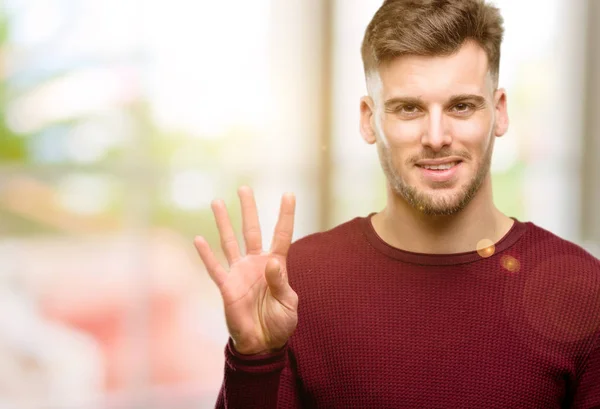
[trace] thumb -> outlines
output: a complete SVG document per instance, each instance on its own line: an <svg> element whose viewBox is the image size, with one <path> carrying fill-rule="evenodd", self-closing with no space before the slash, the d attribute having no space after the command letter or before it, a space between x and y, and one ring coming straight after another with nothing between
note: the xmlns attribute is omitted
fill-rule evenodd
<svg viewBox="0 0 600 409"><path fill-rule="evenodd" d="M286 294L287 286L287 278L278 259L272 258L268 260L265 269L265 277L270 290L272 294L275 298L279 298Z"/></svg>

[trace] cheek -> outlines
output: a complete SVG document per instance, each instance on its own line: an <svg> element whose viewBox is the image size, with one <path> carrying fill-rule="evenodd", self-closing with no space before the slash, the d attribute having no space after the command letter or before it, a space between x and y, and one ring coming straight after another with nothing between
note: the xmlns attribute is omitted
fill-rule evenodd
<svg viewBox="0 0 600 409"><path fill-rule="evenodd" d="M413 144L419 141L423 132L423 126L422 121L418 120L408 121L402 121L391 118L384 118L382 125L382 133L386 140L386 144L391 147L402 147L408 144Z"/></svg>
<svg viewBox="0 0 600 409"><path fill-rule="evenodd" d="M483 118L482 119L464 120L457 120L452 122L451 133L455 142L475 150L485 150L491 142L491 137L490 137L492 129L490 121Z"/></svg>

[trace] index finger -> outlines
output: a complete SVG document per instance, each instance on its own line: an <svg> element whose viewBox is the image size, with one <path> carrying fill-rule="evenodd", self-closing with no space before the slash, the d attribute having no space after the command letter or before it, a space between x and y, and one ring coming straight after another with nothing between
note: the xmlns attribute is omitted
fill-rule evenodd
<svg viewBox="0 0 600 409"><path fill-rule="evenodd" d="M271 253L285 257L286 257L292 240L294 226L295 204L295 197L293 193L287 193L282 196L279 216L274 233L271 246Z"/></svg>

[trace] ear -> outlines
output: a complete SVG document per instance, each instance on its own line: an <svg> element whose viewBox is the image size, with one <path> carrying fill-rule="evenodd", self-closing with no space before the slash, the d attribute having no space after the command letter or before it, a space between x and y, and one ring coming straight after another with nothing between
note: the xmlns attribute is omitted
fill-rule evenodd
<svg viewBox="0 0 600 409"><path fill-rule="evenodd" d="M363 138L368 144L372 144L376 142L375 123L374 124L375 118L375 108L373 100L370 96L363 96L360 101L360 131Z"/></svg>
<svg viewBox="0 0 600 409"><path fill-rule="evenodd" d="M494 132L496 137L500 137L504 135L507 131L509 126L509 120L507 108L507 100L506 93L505 89L501 88L501 89L496 90L494 99L495 105L496 122Z"/></svg>

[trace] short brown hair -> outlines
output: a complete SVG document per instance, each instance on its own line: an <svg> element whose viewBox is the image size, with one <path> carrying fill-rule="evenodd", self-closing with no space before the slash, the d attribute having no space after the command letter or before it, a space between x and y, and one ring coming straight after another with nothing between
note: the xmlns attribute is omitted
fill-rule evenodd
<svg viewBox="0 0 600 409"><path fill-rule="evenodd" d="M450 55L457 51L465 41L472 40L479 44L486 52L489 64L489 69L496 84L498 80L501 42L503 38L503 19L498 8L488 4L483 0L386 0L376 13L366 29L361 51L364 65L365 75L376 69L382 64L404 55L435 56Z"/></svg>

